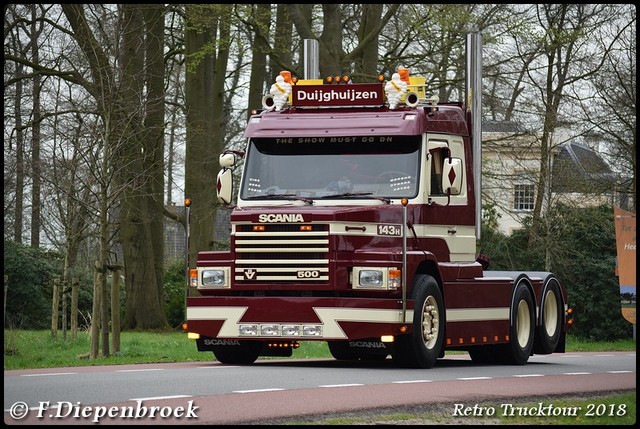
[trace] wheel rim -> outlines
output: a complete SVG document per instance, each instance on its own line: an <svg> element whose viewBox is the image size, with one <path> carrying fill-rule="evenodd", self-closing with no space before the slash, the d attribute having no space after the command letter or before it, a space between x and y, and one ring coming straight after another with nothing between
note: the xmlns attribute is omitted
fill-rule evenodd
<svg viewBox="0 0 640 429"><path fill-rule="evenodd" d="M552 291L548 291L545 297L544 312L544 327L547 335L552 336L555 334L558 324L558 313L557 311L558 305L555 293Z"/></svg>
<svg viewBox="0 0 640 429"><path fill-rule="evenodd" d="M517 334L517 339L519 344L521 348L525 348L529 341L530 335L531 323L529 306L528 306L526 301L522 300L519 303L518 307L516 324Z"/></svg>
<svg viewBox="0 0 640 429"><path fill-rule="evenodd" d="M423 306L422 317L422 335L424 344L427 349L431 349L436 345L439 329L439 315L437 301L433 296L428 296Z"/></svg>

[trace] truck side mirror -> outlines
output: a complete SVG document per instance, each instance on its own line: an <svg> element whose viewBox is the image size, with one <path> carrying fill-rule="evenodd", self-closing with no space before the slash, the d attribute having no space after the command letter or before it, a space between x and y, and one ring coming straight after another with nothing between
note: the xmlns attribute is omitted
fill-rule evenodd
<svg viewBox="0 0 640 429"><path fill-rule="evenodd" d="M230 204L232 196L233 190L233 182L232 169L225 167L221 170L220 170L217 176L216 188L218 201L226 205Z"/></svg>
<svg viewBox="0 0 640 429"><path fill-rule="evenodd" d="M449 191L451 195L458 195L461 193L462 181L462 160L459 158L445 158L443 166L442 183L442 188L445 192Z"/></svg>
<svg viewBox="0 0 640 429"><path fill-rule="evenodd" d="M240 151L232 150L228 150L224 152L219 156L219 162L220 166L224 168L227 167L231 167L235 166L236 162L244 157L244 152Z"/></svg>

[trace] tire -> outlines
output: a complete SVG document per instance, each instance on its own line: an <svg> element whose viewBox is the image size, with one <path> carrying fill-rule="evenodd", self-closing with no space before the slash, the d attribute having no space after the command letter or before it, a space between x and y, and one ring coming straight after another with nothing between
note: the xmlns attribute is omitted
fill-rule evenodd
<svg viewBox="0 0 640 429"><path fill-rule="evenodd" d="M529 289L523 282L519 282L516 287L512 303L511 314L511 325L509 330L510 342L504 346L504 362L510 364L524 365L528 360L532 353L534 344L535 324L535 310L532 295Z"/></svg>
<svg viewBox="0 0 640 429"><path fill-rule="evenodd" d="M551 280L548 285L544 290L540 310L540 323L536 329L536 335L534 345L534 353L539 354L550 354L554 352L560 340L564 314L563 309L563 305L559 285L555 280Z"/></svg>
<svg viewBox="0 0 640 429"><path fill-rule="evenodd" d="M394 344L393 357L394 362L400 367L423 368L427 369L434 366L443 346L445 325L444 320L445 312L443 298L437 282L433 277L425 275L417 278L413 290L412 296L415 302L413 320L413 333L405 335L398 336Z"/></svg>
<svg viewBox="0 0 640 429"><path fill-rule="evenodd" d="M244 365L253 364L258 357L263 346L263 341L254 341L240 340L238 345L217 345L213 346L213 354L218 361L225 364Z"/></svg>

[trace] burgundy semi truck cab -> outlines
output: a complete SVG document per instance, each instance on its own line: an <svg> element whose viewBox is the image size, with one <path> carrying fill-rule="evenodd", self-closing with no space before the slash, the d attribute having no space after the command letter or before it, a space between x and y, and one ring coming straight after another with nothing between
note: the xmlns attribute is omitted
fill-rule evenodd
<svg viewBox="0 0 640 429"><path fill-rule="evenodd" d="M474 139L479 140L473 112L462 103L439 103L436 98L426 99L423 79L407 77L406 70L399 70L390 81L364 84L346 83L335 84L279 79L273 92L263 99L264 110L251 116L245 132L246 150L222 153L217 185L218 199L227 204L237 195L231 215L230 251L201 251L189 280L192 291L187 298L187 326L200 351L211 351L222 363L251 364L261 355L290 356L300 341L326 341L335 359L385 359L390 355L399 366L429 368L449 349L468 350L474 361L525 363L532 353L564 352L564 336L568 326L566 290L552 273L488 272L476 255L478 208ZM233 192L233 170L242 170L238 192Z"/></svg>

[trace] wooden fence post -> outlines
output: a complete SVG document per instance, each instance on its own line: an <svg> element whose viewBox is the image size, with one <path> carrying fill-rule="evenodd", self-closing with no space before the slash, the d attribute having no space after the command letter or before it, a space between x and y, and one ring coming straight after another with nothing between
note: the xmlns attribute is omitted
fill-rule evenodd
<svg viewBox="0 0 640 429"><path fill-rule="evenodd" d="M59 310L58 312L59 302L59 285L60 281L58 276L53 276L53 292L52 305L51 328L51 336L54 340L57 336L58 322Z"/></svg>
<svg viewBox="0 0 640 429"><path fill-rule="evenodd" d="M120 273L121 266L113 266L112 276L111 305L112 332L113 352L114 354L119 353L120 349Z"/></svg>
<svg viewBox="0 0 640 429"><path fill-rule="evenodd" d="M75 277L72 279L71 292L71 301L70 320L71 336L74 341L77 337L78 323L78 295L79 279Z"/></svg>

